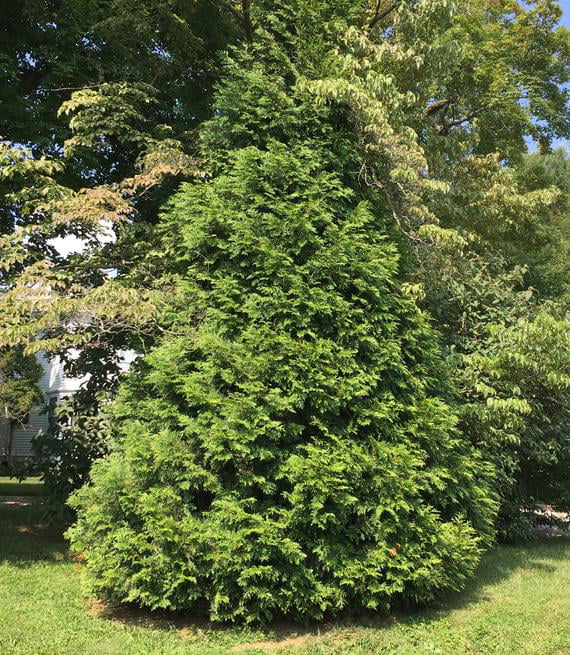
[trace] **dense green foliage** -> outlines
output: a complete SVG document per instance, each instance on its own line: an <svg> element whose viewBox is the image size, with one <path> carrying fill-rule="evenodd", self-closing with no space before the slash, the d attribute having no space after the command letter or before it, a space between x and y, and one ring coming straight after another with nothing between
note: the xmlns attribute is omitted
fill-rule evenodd
<svg viewBox="0 0 570 655"><path fill-rule="evenodd" d="M539 214L527 227L528 237L515 243L518 247L512 257L516 262L527 267L528 282L539 292L541 298L558 301L565 308L570 307L570 161L565 149L560 148L550 152L528 154L514 171L518 183L523 189L531 192L550 187L559 191L554 203L550 204L547 209Z"/></svg>
<svg viewBox="0 0 570 655"><path fill-rule="evenodd" d="M495 527L504 539L528 535L532 513L543 504L570 509L569 171L566 154L549 148L555 138L569 138L570 38L558 24L562 9L552 0L424 0L385 2L358 0L267 2L263 0L101 1L27 0L7 8L11 33L0 45L0 97L10 108L0 119L0 284L0 346L8 353L56 352L70 374L90 374L83 392L57 413L67 417L38 442L51 497L59 500L85 480L91 461L108 451L108 416L114 436L111 454L94 467L92 481L72 501L80 516L72 538L86 557L92 585L102 596L160 607L193 607L226 619L252 620L289 612L306 618L344 607L388 606L462 584ZM119 353L128 347L142 355L123 385ZM81 254L58 253L54 239L82 238ZM119 389L118 399L102 411L98 398ZM529 138L540 146L537 154L525 154Z"/></svg>
<svg viewBox="0 0 570 655"><path fill-rule="evenodd" d="M308 38L327 14L326 7L299 2L291 19L275 10L271 32L258 31L254 47L235 54L216 99L217 116L204 131L203 142L210 151L212 179L182 186L163 216L163 249L171 266L174 289L167 334L130 376L113 409L121 439L109 457L93 466L92 483L73 497L80 518L70 533L74 546L84 554L92 586L104 597L156 607L206 610L213 619L263 621L283 614L309 619L346 608L388 608L404 601L426 601L440 591L459 587L477 564L481 549L491 536L494 509L487 468L475 450L460 439L452 394L435 334L424 316L399 288L397 250L386 240L384 214L352 172L358 157L353 137L334 109L316 107L310 93L297 89L294 62L318 69L319 41Z"/></svg>
<svg viewBox="0 0 570 655"><path fill-rule="evenodd" d="M104 0L94 3L87 0L22 0L16 3L2 0L0 10L4 18L1 28L0 49L0 101L4 109L0 118L0 134L9 141L32 146L37 154L55 153L70 135L68 126L57 117L60 106L75 92L120 82L152 88L159 94L159 103L154 107L156 123L169 123L177 133L190 127L209 111L208 101L212 84L215 79L215 51L223 47L232 32L231 21L205 1L172 3L168 0ZM108 163L127 163L129 152L122 153L111 140L106 155ZM103 175L102 166L94 173Z"/></svg>
<svg viewBox="0 0 570 655"><path fill-rule="evenodd" d="M105 455L109 451L110 430L104 414L101 410L101 401L86 403L79 393L61 401L52 403L49 409L49 424L46 432L40 431L33 440L34 457L30 467L36 475L40 475L46 496L45 511L50 520L56 520L68 515L70 511L65 504L70 494L87 482L92 462Z"/></svg>
<svg viewBox="0 0 570 655"><path fill-rule="evenodd" d="M438 278L431 276L424 304L438 319L450 364L454 368L462 400L461 407L462 429L495 465L497 487L502 503L498 525L501 536L511 539L530 535L529 516L521 515L520 510L531 512L546 503L563 512L569 509L569 456L570 438L568 430L569 391L570 321L563 303L541 302L539 293L525 282L529 270L519 267L510 270L503 260L494 258L487 252L485 258L473 252L459 256L453 248L446 257L439 253Z"/></svg>
<svg viewBox="0 0 570 655"><path fill-rule="evenodd" d="M498 527L503 537L529 536L529 519L519 513L523 508L530 512L547 503L562 511L569 510L568 409L567 383L570 327L567 290L568 270L567 247L567 174L563 153L527 155L513 170L498 169L489 160L470 165L463 184L469 204L453 194L450 207L442 217L447 225L456 225L455 237L437 235L423 272L413 278L423 281L423 304L438 321L451 365L456 369L462 400L463 430L495 464L502 505Z"/></svg>
<svg viewBox="0 0 570 655"><path fill-rule="evenodd" d="M557 320L547 314L539 314L534 318L509 327L499 325L488 328L490 335L477 354L468 359L470 377L479 381L480 392L486 397L487 403L484 413L493 412L493 424L482 421L487 430L481 436L481 442L490 437L490 448L497 448L496 458L503 458L503 467L514 466L516 483L511 492L511 504L506 506L510 518L516 517L516 510L522 506L533 510L535 501L546 503L560 510L568 510L570 506L569 488L567 479L570 468L570 440L568 434L570 419L570 320Z"/></svg>

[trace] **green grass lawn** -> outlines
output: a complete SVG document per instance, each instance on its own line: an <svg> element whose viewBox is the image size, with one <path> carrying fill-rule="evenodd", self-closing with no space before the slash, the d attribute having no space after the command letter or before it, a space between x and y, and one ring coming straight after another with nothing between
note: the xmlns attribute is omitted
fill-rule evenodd
<svg viewBox="0 0 570 655"><path fill-rule="evenodd" d="M222 655L272 652L305 655L426 655L433 654L474 655L570 655L570 540L563 538L546 538L527 546L498 548L487 555L476 577L464 592L452 595L431 609L386 619L381 617L319 625L305 631L300 627L280 625L264 631L214 626L181 616L104 608L88 598L82 590L80 566L70 558L60 530L41 523L42 510L40 505L22 507L0 504L0 655Z"/></svg>
<svg viewBox="0 0 570 655"><path fill-rule="evenodd" d="M15 496L19 495L24 496L35 496L43 494L43 483L41 483L39 477L28 477L20 483L17 478L13 478L5 476L0 476L0 496Z"/></svg>

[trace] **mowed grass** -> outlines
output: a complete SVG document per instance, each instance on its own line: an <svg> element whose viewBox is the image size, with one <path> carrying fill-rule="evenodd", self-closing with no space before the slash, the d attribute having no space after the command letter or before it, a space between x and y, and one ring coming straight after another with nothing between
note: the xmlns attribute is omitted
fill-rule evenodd
<svg viewBox="0 0 570 655"><path fill-rule="evenodd" d="M39 477L29 477L20 482L18 479L6 476L0 476L0 496L14 496L16 495L27 496L25 495L34 496L42 495L44 491L43 483L41 482Z"/></svg>
<svg viewBox="0 0 570 655"><path fill-rule="evenodd" d="M292 625L278 625L262 630L216 626L181 615L155 614L129 609L106 608L90 599L81 588L81 565L70 557L60 529L43 524L41 505L21 506L0 503L0 655L228 655L272 652L303 655L426 655L430 654L455 655L570 655L570 540L565 538L544 538L530 545L497 548L486 556L475 578L463 592L449 596L434 607L394 617L370 617L312 626L308 629Z"/></svg>

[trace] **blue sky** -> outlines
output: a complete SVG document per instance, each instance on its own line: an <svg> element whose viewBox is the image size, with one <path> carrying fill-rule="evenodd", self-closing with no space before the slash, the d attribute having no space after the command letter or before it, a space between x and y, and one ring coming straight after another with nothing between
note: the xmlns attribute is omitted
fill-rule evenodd
<svg viewBox="0 0 570 655"><path fill-rule="evenodd" d="M570 0L560 0L560 4L562 7L564 11L564 15L561 23L567 27L570 27Z"/></svg>

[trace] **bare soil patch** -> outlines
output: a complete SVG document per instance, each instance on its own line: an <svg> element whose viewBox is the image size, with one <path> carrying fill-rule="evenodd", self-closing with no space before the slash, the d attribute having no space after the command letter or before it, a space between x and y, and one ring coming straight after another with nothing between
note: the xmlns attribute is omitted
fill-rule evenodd
<svg viewBox="0 0 570 655"><path fill-rule="evenodd" d="M293 637L272 641L264 641L248 642L236 645L231 648L229 652L240 652L254 649L269 652L276 651L283 648L294 646L298 646L306 642L310 635L302 635L297 637Z"/></svg>

